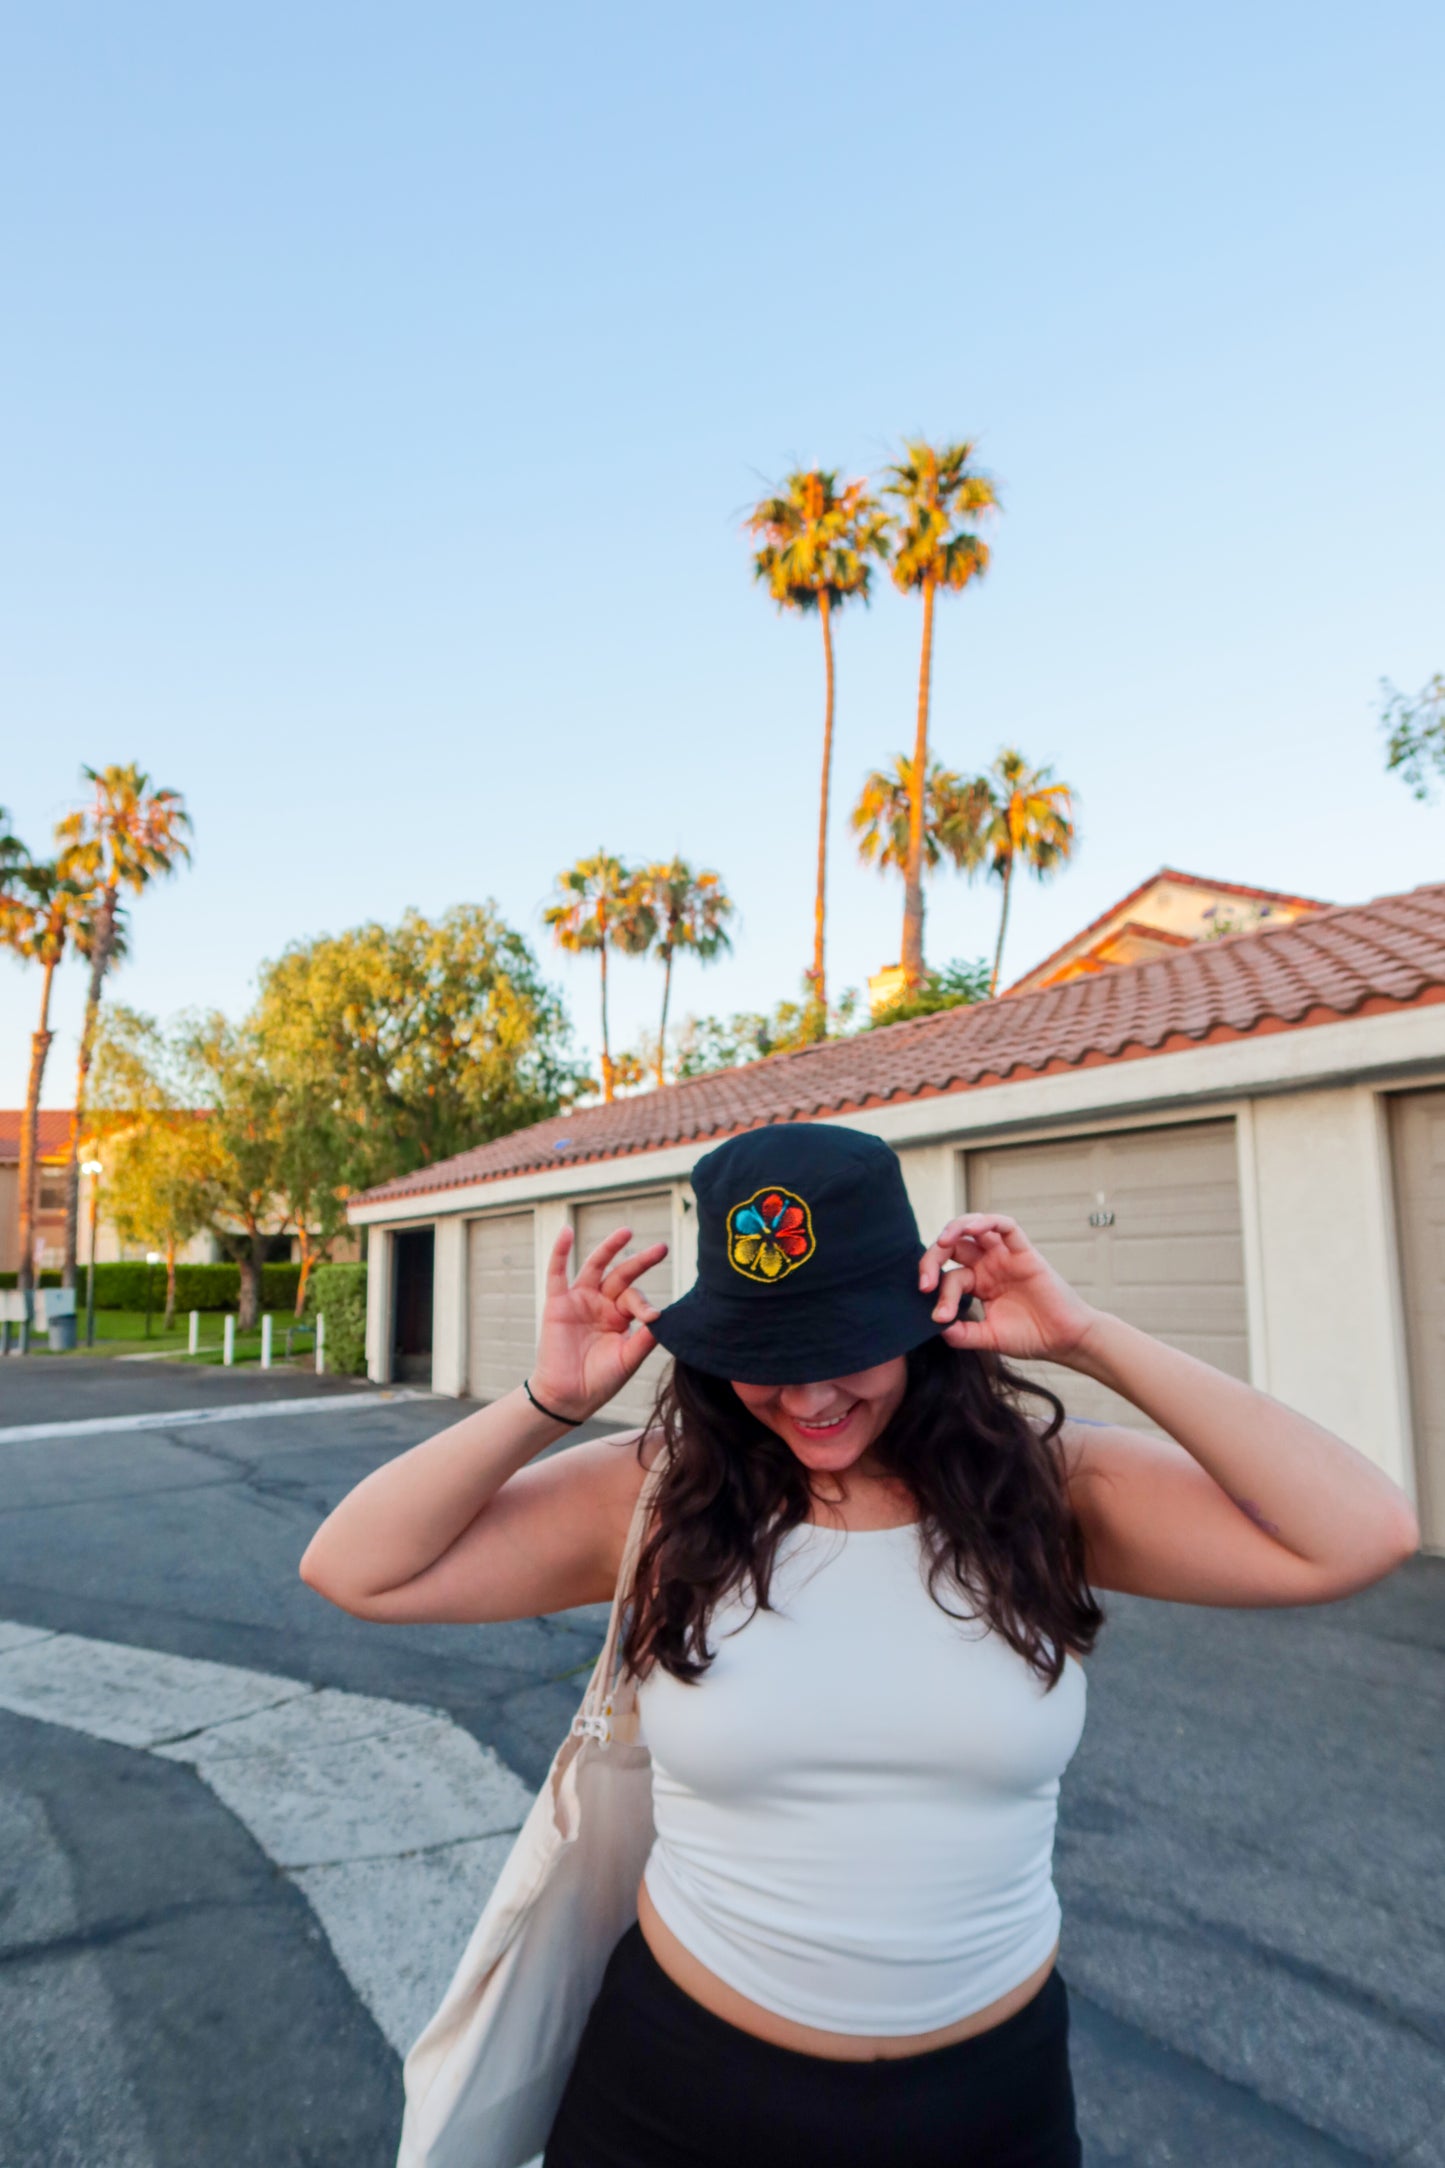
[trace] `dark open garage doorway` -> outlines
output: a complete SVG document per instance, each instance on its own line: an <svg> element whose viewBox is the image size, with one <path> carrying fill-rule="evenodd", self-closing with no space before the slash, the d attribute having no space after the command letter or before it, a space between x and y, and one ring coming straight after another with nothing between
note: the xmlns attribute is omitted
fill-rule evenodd
<svg viewBox="0 0 1445 2168"><path fill-rule="evenodd" d="M393 1375L399 1381L431 1383L434 1268L434 1229L401 1230L395 1237L395 1269Z"/></svg>

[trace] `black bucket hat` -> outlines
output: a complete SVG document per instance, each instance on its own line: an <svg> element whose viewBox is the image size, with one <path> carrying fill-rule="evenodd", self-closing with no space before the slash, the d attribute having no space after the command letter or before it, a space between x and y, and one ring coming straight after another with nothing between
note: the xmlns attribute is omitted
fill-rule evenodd
<svg viewBox="0 0 1445 2168"><path fill-rule="evenodd" d="M931 1314L938 1293L919 1290L918 1265L924 1250L896 1154L878 1138L830 1123L776 1124L729 1139L698 1161L691 1176L698 1214L698 1276L695 1285L651 1322L650 1329L664 1349L704 1372L748 1384L810 1383L855 1373L910 1351L943 1330Z"/></svg>

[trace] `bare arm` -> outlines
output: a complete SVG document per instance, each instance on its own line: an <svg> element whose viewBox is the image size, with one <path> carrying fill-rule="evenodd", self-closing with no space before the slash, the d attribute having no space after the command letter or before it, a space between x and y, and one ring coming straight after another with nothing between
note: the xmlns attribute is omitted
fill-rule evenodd
<svg viewBox="0 0 1445 2168"><path fill-rule="evenodd" d="M1419 1546L1418 1522L1404 1493L1364 1455L1310 1419L1255 1389L1082 1302L1029 1243L1014 1221L997 1215L967 1215L950 1223L924 1261L925 1285L940 1286L940 1306L951 1319L972 1294L984 1304L984 1319L951 1322L945 1336L955 1345L1060 1362L1120 1393L1158 1424L1167 1437L1155 1439L1119 1426L1067 1426L1071 1496L1083 1528L1093 1585L1179 1601L1230 1605L1292 1604L1329 1601L1369 1585L1391 1571ZM942 1265L952 1257L959 1267L941 1280Z"/></svg>
<svg viewBox="0 0 1445 2168"><path fill-rule="evenodd" d="M532 1467L534 1457L566 1434L568 1425L541 1416L518 1388L374 1471L346 1496L318 1530L301 1561L301 1578L339 1607L365 1618L394 1622L489 1621L535 1615L609 1597L642 1473L636 1433L586 1442ZM554 1247L532 1384L539 1401L579 1420L607 1404L655 1344L640 1319L654 1313L632 1285L667 1249L658 1243L616 1264L630 1231L623 1227L597 1247L569 1286L566 1265L573 1235L566 1229Z"/></svg>

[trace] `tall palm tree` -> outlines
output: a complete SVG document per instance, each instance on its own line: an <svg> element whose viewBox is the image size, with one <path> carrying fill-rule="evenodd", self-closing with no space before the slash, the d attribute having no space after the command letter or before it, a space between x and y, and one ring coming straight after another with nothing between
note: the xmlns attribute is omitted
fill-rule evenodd
<svg viewBox="0 0 1445 2168"><path fill-rule="evenodd" d="M1071 786L1054 780L1050 766L1034 769L1016 749L1004 749L980 782L988 792L989 808L982 839L990 870L1002 882L1002 906L989 989L991 998L997 992L1015 865L1019 860L1036 879L1048 879L1068 861L1076 842Z"/></svg>
<svg viewBox="0 0 1445 2168"><path fill-rule="evenodd" d="M665 1048L673 964L676 952L683 948L707 965L732 948L727 926L736 909L717 872L706 869L696 871L680 858L648 866L641 877L646 899L656 924L654 951L664 966L664 986L654 1076L659 1088L665 1083Z"/></svg>
<svg viewBox="0 0 1445 2168"><path fill-rule="evenodd" d="M609 948L627 954L642 954L651 946L657 932L656 918L645 894L642 875L601 849L591 857L579 861L556 876L557 899L543 913L559 947L572 952L597 952L601 977L601 1063L604 1101L612 1101L615 1095L615 1070L610 1048L607 965Z"/></svg>
<svg viewBox="0 0 1445 2168"><path fill-rule="evenodd" d="M922 820L915 822L914 762L901 752L890 769L870 772L850 816L861 860L883 872L900 872L908 878L915 830L921 833L922 873L932 873L945 861L970 874L983 861L983 829L992 808L983 779L969 779L934 762L929 769L921 802ZM919 918L921 931L922 901L920 880Z"/></svg>
<svg viewBox="0 0 1445 2168"><path fill-rule="evenodd" d="M971 780L933 761L927 775L922 832L925 873L934 872L944 860L967 872L981 863L981 829L990 809L980 778ZM869 772L851 815L861 861L884 871L907 873L913 826L913 762L901 752L890 769Z"/></svg>
<svg viewBox="0 0 1445 2168"><path fill-rule="evenodd" d="M797 470L785 476L775 492L761 500L749 516L745 527L761 541L753 560L755 578L766 586L780 610L817 611L822 628L825 668L825 708L818 836L812 986L815 1003L826 1011L825 951L827 847L835 703L835 679L832 614L853 599L869 600L873 560L887 556L889 523L864 481L839 482L836 470Z"/></svg>
<svg viewBox="0 0 1445 2168"><path fill-rule="evenodd" d="M898 510L892 577L900 590L922 592L923 626L914 753L915 771L927 775L935 598L940 590L959 592L988 569L991 550L977 532L977 521L998 506L994 481L973 465L975 444L965 440L936 447L919 438L905 442L903 459L887 467L881 493L897 502ZM902 965L909 985L921 983L924 971L922 937L923 801L913 805L906 873Z"/></svg>
<svg viewBox="0 0 1445 2168"><path fill-rule="evenodd" d="M39 1108L46 1065L54 1034L48 1025L54 974L70 944L88 954L90 925L86 884L76 873L73 850L64 850L50 862L11 857L8 870L0 869L0 941L23 960L40 965L42 975L39 1021L32 1035L25 1107L22 1118L18 1174L18 1287L28 1292L34 1285L34 1222ZM4 838L0 835L0 855L4 850Z"/></svg>
<svg viewBox="0 0 1445 2168"><path fill-rule="evenodd" d="M118 952L121 935L121 891L139 894L154 880L169 876L190 859L191 819L178 792L153 786L151 777L135 763L81 771L93 791L89 802L57 825L57 839L87 891L90 974L78 1056L67 1173L67 1213L63 1285L75 1285L79 1192L79 1154L88 1080L105 977Z"/></svg>

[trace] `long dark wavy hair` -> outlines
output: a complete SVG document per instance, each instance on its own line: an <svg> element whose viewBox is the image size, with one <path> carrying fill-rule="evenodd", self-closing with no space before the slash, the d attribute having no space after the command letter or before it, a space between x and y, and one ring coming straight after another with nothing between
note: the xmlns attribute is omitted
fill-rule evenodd
<svg viewBox="0 0 1445 2168"><path fill-rule="evenodd" d="M905 1397L872 1449L876 1460L907 1487L919 1506L930 1593L946 1612L982 1617L1052 1687L1061 1677L1067 1651L1088 1653L1105 1619L1086 1578L1083 1537L1069 1504L1060 1436L1064 1410L1056 1397L985 1352L956 1350L937 1337L908 1354ZM786 1533L809 1517L813 1499L808 1472L779 1436L748 1411L729 1383L676 1360L659 1396L650 1429L663 1431L669 1455L651 1527L639 1557L632 1611L622 1644L626 1664L639 1676L656 1664L686 1683L701 1678L714 1657L706 1636L713 1607L728 1592L750 1586L755 1608L768 1609L778 1547ZM1027 1394L1045 1402L1051 1414L1041 1430L1028 1420L1020 1403ZM957 1611L944 1594L966 1601Z"/></svg>

